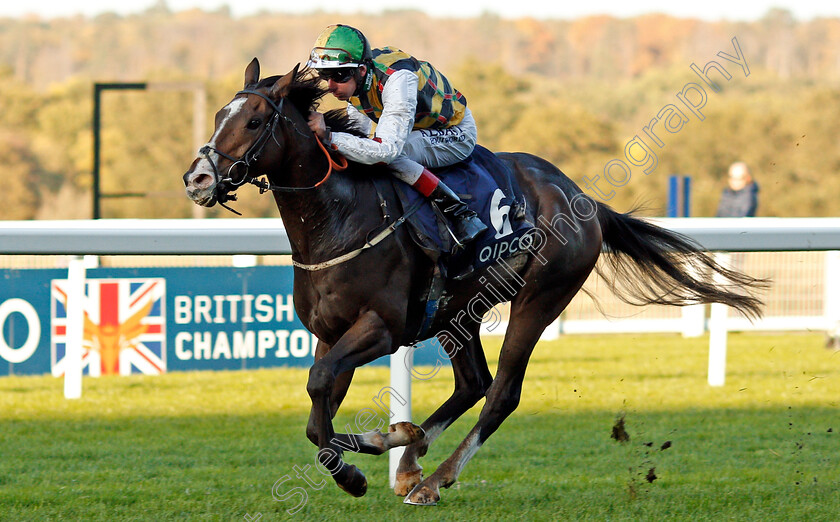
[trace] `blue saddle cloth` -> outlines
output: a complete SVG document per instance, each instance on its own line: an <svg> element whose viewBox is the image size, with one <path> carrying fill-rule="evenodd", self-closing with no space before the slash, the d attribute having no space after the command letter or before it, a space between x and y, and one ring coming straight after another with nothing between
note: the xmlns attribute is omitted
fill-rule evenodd
<svg viewBox="0 0 840 522"><path fill-rule="evenodd" d="M451 166L435 170L435 174L458 195L478 216L488 226L487 230L464 248L453 251L454 242L446 228L447 224L439 219L429 202L415 190L401 181L395 181L403 209L411 208L416 204L422 205L408 220L415 239L436 261L440 261L443 269L451 275L456 275L472 268L477 269L521 252L518 239L534 226L525 219L525 199L511 170L490 151L478 145L472 154L465 160Z"/></svg>

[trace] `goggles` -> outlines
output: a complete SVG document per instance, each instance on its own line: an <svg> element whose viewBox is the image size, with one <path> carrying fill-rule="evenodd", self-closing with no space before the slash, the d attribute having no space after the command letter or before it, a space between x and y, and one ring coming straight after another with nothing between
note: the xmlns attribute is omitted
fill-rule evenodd
<svg viewBox="0 0 840 522"><path fill-rule="evenodd" d="M337 83L346 83L355 76L357 68L355 67L341 67L343 68L327 69L322 69L318 71L318 74L321 79L327 81L331 80Z"/></svg>
<svg viewBox="0 0 840 522"><path fill-rule="evenodd" d="M310 61L317 67L344 67L359 66L358 61L354 59L350 52L340 48L317 47L311 50Z"/></svg>

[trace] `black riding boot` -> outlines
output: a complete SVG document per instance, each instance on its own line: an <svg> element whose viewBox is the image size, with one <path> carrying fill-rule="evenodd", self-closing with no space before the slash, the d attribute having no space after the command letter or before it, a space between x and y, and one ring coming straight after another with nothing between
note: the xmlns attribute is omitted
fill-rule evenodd
<svg viewBox="0 0 840 522"><path fill-rule="evenodd" d="M475 212L467 207L467 206L450 188L440 181L429 196L429 199L434 202L437 206L449 220L452 226L456 242L461 245L474 239L480 234L486 230L487 226L480 220Z"/></svg>

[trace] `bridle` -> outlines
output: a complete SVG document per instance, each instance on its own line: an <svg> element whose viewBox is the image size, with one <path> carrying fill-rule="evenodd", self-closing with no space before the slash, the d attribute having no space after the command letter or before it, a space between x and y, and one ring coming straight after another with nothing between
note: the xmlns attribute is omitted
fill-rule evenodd
<svg viewBox="0 0 840 522"><path fill-rule="evenodd" d="M309 137L298 129L290 118L282 113L284 97L277 104L263 93L252 89L243 89L236 94L256 95L264 99L274 111L260 135L243 156L237 159L208 145L203 146L199 151L199 156L210 162L216 183L214 193L218 203L223 207L237 214L241 214L223 203L236 200L236 195L229 192L247 183L253 184L259 188L261 194L267 191L293 193L316 189L327 181L334 170L339 171L346 169L348 165L347 159L341 156L339 162L335 161L329 151L316 135L315 139L328 161L328 169L324 177L312 186L304 187L287 187L275 185L266 179L249 176L250 167L258 162L269 139L273 139L278 147L282 148L275 135L280 118L284 118L296 132L305 138ZM293 266L308 271L319 271L342 263L356 257L366 250L373 247L395 232L413 214L420 208L424 200L418 200L406 213L371 239L366 239L365 244L361 247L331 260L315 264L304 264L292 259ZM211 157L210 151L232 162L225 178L221 174L217 166ZM231 173L238 164L244 166L244 172L239 179L233 179ZM383 218L386 222L389 218L385 201L380 194L380 205L383 210Z"/></svg>
<svg viewBox="0 0 840 522"><path fill-rule="evenodd" d="M213 170L215 184L214 193L218 203L224 208L236 214L242 215L224 203L237 200L236 194L231 192L246 183L253 184L259 188L261 194L267 191L280 192L298 192L316 189L328 180L334 168L339 171L347 168L346 158L342 157L340 162L336 163L321 141L316 136L316 141L328 159L329 167L325 176L317 183L308 187L285 187L272 184L267 179L258 179L258 176L249 176L250 168L257 163L270 137L278 146L282 148L275 135L280 118L285 119L296 132L304 137L309 137L299 130L288 116L284 115L282 111L285 98L276 103L262 92L252 89L243 89L235 94L256 95L264 99L274 112L266 123L260 135L243 155L237 159L209 145L205 145L199 149L199 156L209 162ZM210 154L212 152L232 162L228 168L226 177L222 175ZM238 179L234 179L231 174L238 165L244 166L244 171Z"/></svg>

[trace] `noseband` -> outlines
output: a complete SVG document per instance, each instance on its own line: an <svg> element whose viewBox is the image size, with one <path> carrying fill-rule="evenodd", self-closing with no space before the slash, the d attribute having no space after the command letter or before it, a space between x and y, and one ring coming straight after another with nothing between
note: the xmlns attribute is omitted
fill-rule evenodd
<svg viewBox="0 0 840 522"><path fill-rule="evenodd" d="M304 137L309 137L302 133L287 116L283 115L282 110L285 98L276 103L264 93L251 89L244 89L235 94L256 95L264 99L272 109L273 113L264 127L262 132L241 158L237 159L209 145L205 145L199 149L199 157L207 160L212 166L215 183L214 195L221 206L234 213L241 215L240 213L226 205L225 201L236 201L236 194L229 192L248 182L260 188L260 194L267 191L286 192L295 192L309 190L316 188L325 182L330 176L334 167L338 170L342 170L347 167L346 159L342 158L343 162L337 165L319 139L315 139L329 160L329 168L327 174L322 180L310 187L285 187L274 185L268 181L249 176L249 169L259 160L269 139L273 139L277 145L281 147L275 135L280 118L285 119L296 132ZM223 177L211 156L212 152L232 162L227 172L227 177ZM232 170L238 165L244 166L245 171L240 179L234 180L231 175Z"/></svg>

